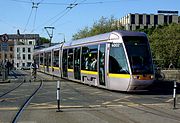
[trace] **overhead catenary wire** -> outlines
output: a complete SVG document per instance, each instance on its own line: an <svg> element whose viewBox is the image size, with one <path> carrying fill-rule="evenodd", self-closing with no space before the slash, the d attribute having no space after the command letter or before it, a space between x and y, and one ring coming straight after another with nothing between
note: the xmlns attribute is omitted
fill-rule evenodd
<svg viewBox="0 0 180 123"><path fill-rule="evenodd" d="M51 5L49 4L54 5L52 4L57 5L69 5L66 7L67 8L57 14L53 17L51 18L47 21L39 26L38 25L35 29L35 25L37 13L37 8L35 8L36 10L35 9L35 14L33 24L33 28L31 32L35 31L38 28L44 26L48 23L51 23L48 25L52 25L51 26L56 23L66 15L75 7L79 5L88 4L100 4L104 3L117 2L121 2L119 1L105 1L89 2L85 2L88 0L82 0L81 2L77 2L77 0L76 0L72 3L60 3L56 2L58 3L48 2L44 2L44 0L40 0L42 1L36 2L37 6L40 4L47 4ZM35 4L35 2L33 2L33 0L30 1L32 2L30 2L23 0L10 0L12 1L24 3L32 3L30 4L34 3ZM30 18L32 16L30 16L27 23L25 27L27 27L28 22L29 24ZM26 28L25 29L26 31Z"/></svg>
<svg viewBox="0 0 180 123"><path fill-rule="evenodd" d="M84 2L78 3L79 5L88 4L103 4L110 3L123 2L119 0L113 0L115 1L110 0L108 1L102 1L88 2ZM40 0L42 1L38 3L40 3L46 5L71 5L68 3L64 3L60 2L62 3L58 2L41 2L43 1L45 0ZM33 2L29 2L22 0L10 0L12 1L24 3L30 4Z"/></svg>
<svg viewBox="0 0 180 123"><path fill-rule="evenodd" d="M68 12L81 3L85 2L87 0L83 0L79 3L75 3L78 1L76 0L72 3L68 5L70 6L66 7L67 11L59 17L52 23L50 24L53 25L54 24L67 14Z"/></svg>
<svg viewBox="0 0 180 123"><path fill-rule="evenodd" d="M36 7L35 9L35 13L34 18L33 27L32 32L34 30L36 21L37 9Z"/></svg>
<svg viewBox="0 0 180 123"><path fill-rule="evenodd" d="M28 18L27 22L23 31L24 33L26 31L27 25L28 25L32 14L33 8L31 8L31 11Z"/></svg>

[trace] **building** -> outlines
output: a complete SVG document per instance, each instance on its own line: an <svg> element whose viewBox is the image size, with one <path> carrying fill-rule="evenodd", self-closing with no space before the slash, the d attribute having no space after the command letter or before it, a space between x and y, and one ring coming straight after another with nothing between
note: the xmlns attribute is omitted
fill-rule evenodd
<svg viewBox="0 0 180 123"><path fill-rule="evenodd" d="M17 36L19 37L17 39L16 37L14 48L14 66L18 69L20 69L24 67L30 66L33 61L33 56L34 48L36 44L36 43L39 39L39 35L37 34L22 34Z"/></svg>
<svg viewBox="0 0 180 123"><path fill-rule="evenodd" d="M4 42L1 40L0 41L0 45L1 43L0 48L0 61L1 59L0 64L4 58L4 60L8 60L12 62L13 62L14 58L14 40L10 39L6 42L5 41L6 45L5 50L2 45L3 45Z"/></svg>
<svg viewBox="0 0 180 123"><path fill-rule="evenodd" d="M21 34L17 33L19 34L8 34L8 42L7 40L8 45L7 50L3 52L2 51L0 48L0 58L3 59L3 57L8 60L12 62L13 63L15 68L20 69L24 67L28 66L32 63L33 59L33 56L34 48L39 39L39 34Z"/></svg>
<svg viewBox="0 0 180 123"><path fill-rule="evenodd" d="M120 25L124 26L125 29L128 30L146 29L148 28L157 27L159 25L163 25L173 23L179 23L179 20L178 11L158 11L158 14L142 14L136 13L134 14L130 13L120 19L118 22Z"/></svg>

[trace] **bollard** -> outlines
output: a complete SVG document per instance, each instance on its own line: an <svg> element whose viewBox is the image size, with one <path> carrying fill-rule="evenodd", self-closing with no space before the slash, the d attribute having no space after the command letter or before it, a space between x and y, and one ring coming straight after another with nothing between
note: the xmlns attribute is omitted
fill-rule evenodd
<svg viewBox="0 0 180 123"><path fill-rule="evenodd" d="M57 106L58 110L55 112L62 112L60 109L60 81L57 81Z"/></svg>
<svg viewBox="0 0 180 123"><path fill-rule="evenodd" d="M177 84L176 86L176 81L174 81L174 85L173 94L173 101L174 99L173 105L173 109L176 109L176 90Z"/></svg>

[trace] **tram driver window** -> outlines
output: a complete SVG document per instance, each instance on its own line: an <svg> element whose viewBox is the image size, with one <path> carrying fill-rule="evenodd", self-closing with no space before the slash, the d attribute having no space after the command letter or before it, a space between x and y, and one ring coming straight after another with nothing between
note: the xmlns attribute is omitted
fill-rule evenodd
<svg viewBox="0 0 180 123"><path fill-rule="evenodd" d="M116 44L111 44L110 50L109 61L109 73L116 73L125 74L129 74L129 70L128 67L127 62L124 51L122 44L118 44L120 43Z"/></svg>

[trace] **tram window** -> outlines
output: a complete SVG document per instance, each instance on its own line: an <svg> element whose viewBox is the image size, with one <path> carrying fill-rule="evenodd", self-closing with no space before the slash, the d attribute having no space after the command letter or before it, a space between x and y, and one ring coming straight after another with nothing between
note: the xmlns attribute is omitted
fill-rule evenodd
<svg viewBox="0 0 180 123"><path fill-rule="evenodd" d="M127 62L124 51L122 44L111 44L110 50L109 61L109 73L116 73L125 74L129 74L129 70L128 67Z"/></svg>
<svg viewBox="0 0 180 123"><path fill-rule="evenodd" d="M40 56L40 65L44 64L43 63L43 53L41 53Z"/></svg>
<svg viewBox="0 0 180 123"><path fill-rule="evenodd" d="M59 67L59 50L55 51L54 52L54 57L53 62L53 66L58 67Z"/></svg>
<svg viewBox="0 0 180 123"><path fill-rule="evenodd" d="M153 66L151 56L150 49L148 45L148 41L146 37L134 36L130 36L132 37L123 37L123 39L125 43L125 45L127 52L131 67L133 75L134 74L152 74L153 72Z"/></svg>
<svg viewBox="0 0 180 123"><path fill-rule="evenodd" d="M39 54L35 55L35 60L38 65L39 65Z"/></svg>
<svg viewBox="0 0 180 123"><path fill-rule="evenodd" d="M84 70L97 71L97 61L98 49L98 45L90 45L92 46L82 47L82 68L81 66L82 70Z"/></svg>
<svg viewBox="0 0 180 123"><path fill-rule="evenodd" d="M45 64L46 66L50 66L51 64L51 53L49 52L47 53L45 53Z"/></svg>
<svg viewBox="0 0 180 123"><path fill-rule="evenodd" d="M68 52L68 67L69 69L73 69L73 49L69 49Z"/></svg>

